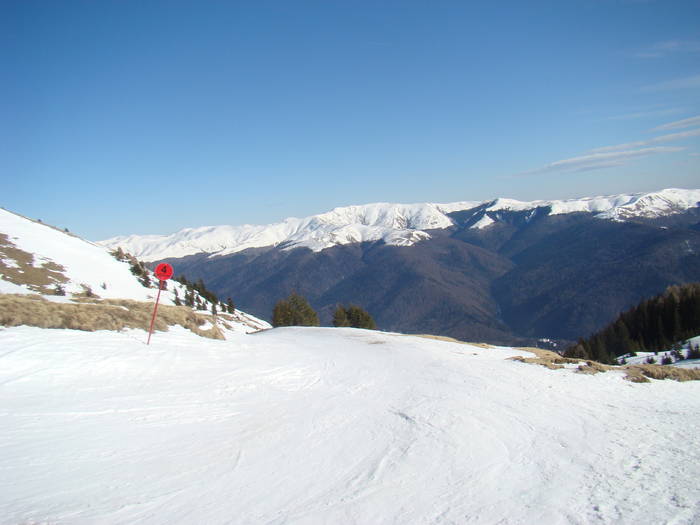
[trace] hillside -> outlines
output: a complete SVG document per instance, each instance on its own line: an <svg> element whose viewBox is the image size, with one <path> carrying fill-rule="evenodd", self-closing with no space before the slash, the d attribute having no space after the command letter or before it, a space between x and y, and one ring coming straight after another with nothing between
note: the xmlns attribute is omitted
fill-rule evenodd
<svg viewBox="0 0 700 525"><path fill-rule="evenodd" d="M700 419L700 382L653 381L645 384L627 383L617 371L590 376L566 369L556 371L507 359L527 352L502 348L488 348L353 329L277 329L222 341L206 340L176 328L158 337L147 350L138 332L85 332L20 327L0 330L0 391L3 401L3 434L0 457L6 475L0 477L0 514L7 523L137 524L222 523L665 523L692 524L700 520L700 456L694 444Z"/></svg>
<svg viewBox="0 0 700 525"><path fill-rule="evenodd" d="M137 261L124 257L121 261L101 246L82 239L70 233L0 208L0 325L27 324L54 328L73 327L89 330L109 329L117 326L148 327L151 310L158 290L153 276L148 280L134 274L134 270L142 271L143 267L134 268ZM161 295L161 303L172 310L161 310L161 316L170 317L200 333L199 327L208 323L221 324L215 332L240 331L248 332L270 327L267 323L240 311L221 315L216 319L207 318L184 307L178 312L174 306L189 293L196 294L201 308L207 313L211 308L200 295L177 282L170 280ZM155 329L167 329L167 325L158 322ZM124 309L131 315L123 314Z"/></svg>
<svg viewBox="0 0 700 525"><path fill-rule="evenodd" d="M622 313L612 322L600 331L568 348L565 355L595 360L606 363L616 363L618 356L631 353L667 351L673 346L680 350L680 345L700 332L700 283L689 283L684 285L669 287L664 293L641 302L630 309ZM683 359L679 354L676 359Z"/></svg>

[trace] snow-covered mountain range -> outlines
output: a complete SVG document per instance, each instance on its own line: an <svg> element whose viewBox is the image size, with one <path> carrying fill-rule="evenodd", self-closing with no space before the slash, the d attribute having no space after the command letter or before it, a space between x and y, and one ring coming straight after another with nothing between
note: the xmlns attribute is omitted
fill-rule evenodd
<svg viewBox="0 0 700 525"><path fill-rule="evenodd" d="M666 189L657 192L630 194L563 200L540 200L527 202L502 198L489 201L466 201L443 204L431 203L405 204L380 203L336 208L329 212L305 218L290 218L271 225L211 226L184 229L170 235L135 235L114 237L100 242L103 246L113 249L119 247L145 261L153 261L202 253L226 255L252 248L275 246L287 249L305 247L317 252L333 246L363 242L382 241L389 245L409 246L430 238L429 230L446 229L456 225L450 214L472 210L471 228L484 229L500 221L504 212L540 211L550 215L577 213L589 213L601 219L627 221L637 218L656 218L679 213L698 206L700 202L700 190Z"/></svg>

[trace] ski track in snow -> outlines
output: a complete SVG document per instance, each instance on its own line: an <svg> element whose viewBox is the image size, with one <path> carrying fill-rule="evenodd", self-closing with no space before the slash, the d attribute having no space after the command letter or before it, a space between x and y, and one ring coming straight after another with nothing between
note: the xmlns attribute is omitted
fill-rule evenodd
<svg viewBox="0 0 700 525"><path fill-rule="evenodd" d="M418 524L423 523L585 524L590 523L697 523L700 518L700 454L696 446L700 428L700 384L663 381L632 385L615 372L590 376L504 360L523 351L491 349L354 329L279 329L222 341L203 340L180 328L156 334L147 348L143 331L92 333L19 327L0 331L0 470L0 522L61 524L286 523Z"/></svg>

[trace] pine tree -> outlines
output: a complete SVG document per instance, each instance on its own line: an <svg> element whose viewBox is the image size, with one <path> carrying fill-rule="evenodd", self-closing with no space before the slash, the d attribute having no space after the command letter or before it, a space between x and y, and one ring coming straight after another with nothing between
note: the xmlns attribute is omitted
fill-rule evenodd
<svg viewBox="0 0 700 525"><path fill-rule="evenodd" d="M228 313L232 314L235 313L235 305L231 297L228 297L227 300L227 309Z"/></svg>
<svg viewBox="0 0 700 525"><path fill-rule="evenodd" d="M338 306L334 313L333 320L333 325L336 327L350 327L351 325L349 320L347 316L347 312L343 306Z"/></svg>
<svg viewBox="0 0 700 525"><path fill-rule="evenodd" d="M342 305L338 306L334 314L333 322L334 326L339 327L349 326L350 327L368 329L376 329L376 323L368 312L356 305L351 305L348 307L343 307Z"/></svg>
<svg viewBox="0 0 700 525"><path fill-rule="evenodd" d="M218 312L217 311L216 303L211 303L211 311L213 316L216 316Z"/></svg>
<svg viewBox="0 0 700 525"><path fill-rule="evenodd" d="M319 322L318 315L303 297L293 292L286 300L281 300L276 303L273 310L272 324L276 327L283 326L318 326Z"/></svg>
<svg viewBox="0 0 700 525"><path fill-rule="evenodd" d="M185 305L191 308L195 306L194 296L194 292L191 290L185 292Z"/></svg>
<svg viewBox="0 0 700 525"><path fill-rule="evenodd" d="M273 310L272 323L274 327L286 326L290 326L293 324L292 319L292 314L290 306L288 301L284 300L279 300L275 305Z"/></svg>
<svg viewBox="0 0 700 525"><path fill-rule="evenodd" d="M370 315L370 314L360 307L355 305L350 305L346 310L347 316L352 327L368 329L376 329L376 324Z"/></svg>

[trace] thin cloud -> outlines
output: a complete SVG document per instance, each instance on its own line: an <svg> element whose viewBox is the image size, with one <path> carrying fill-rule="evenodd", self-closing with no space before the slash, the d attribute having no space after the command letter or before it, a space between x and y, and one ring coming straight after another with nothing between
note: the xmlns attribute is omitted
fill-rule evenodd
<svg viewBox="0 0 700 525"><path fill-rule="evenodd" d="M700 41L680 40L676 39L656 43L648 48L635 54L635 57L640 58L661 58L673 53L696 53L700 52Z"/></svg>
<svg viewBox="0 0 700 525"><path fill-rule="evenodd" d="M686 89L700 88L700 74L692 76L653 84L642 87L641 90L645 92L653 92L668 91Z"/></svg>
<svg viewBox="0 0 700 525"><path fill-rule="evenodd" d="M621 150L627 150L640 147L649 146L656 144L671 142L676 140L680 140L691 137L700 136L700 129L695 129L687 131L663 135L646 140L592 149L590 151L595 153L600 152L605 152Z"/></svg>
<svg viewBox="0 0 700 525"><path fill-rule="evenodd" d="M642 118L655 117L671 115L676 114L682 112L682 109L674 108L675 109L670 109L647 111L643 111L608 117L606 120L630 120Z"/></svg>
<svg viewBox="0 0 700 525"><path fill-rule="evenodd" d="M526 171L519 174L519 176L552 173L574 173L592 171L612 167L617 167L627 164L630 160L651 155L666 153L673 153L685 150L683 147L675 147L662 146L633 150L621 151L606 153L594 153L587 155L556 161L535 169Z"/></svg>
<svg viewBox="0 0 700 525"><path fill-rule="evenodd" d="M700 125L700 116L696 116L685 119L673 122L659 126L653 129L653 131L663 131L677 129L681 129L698 125Z"/></svg>

